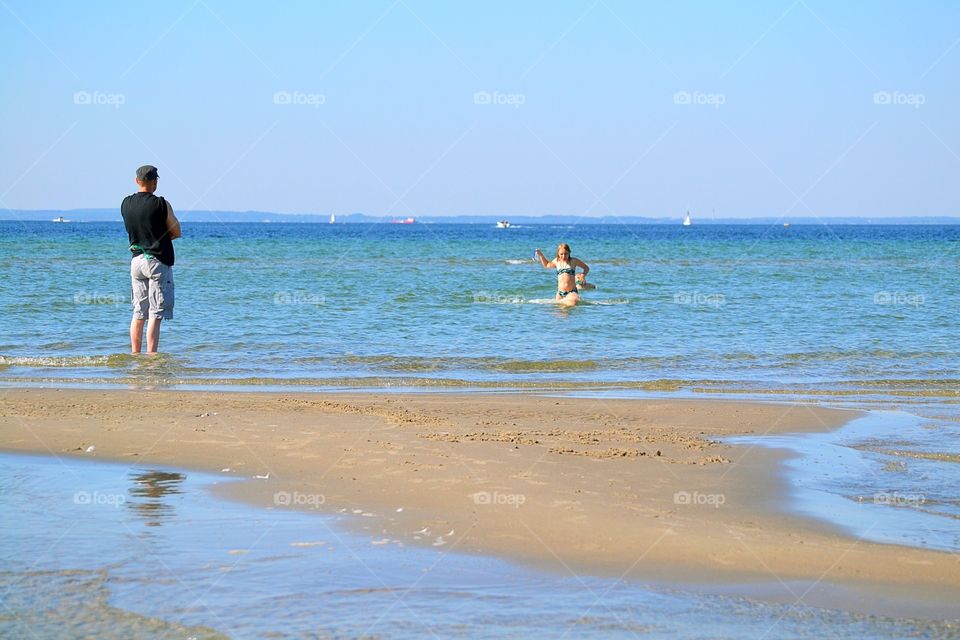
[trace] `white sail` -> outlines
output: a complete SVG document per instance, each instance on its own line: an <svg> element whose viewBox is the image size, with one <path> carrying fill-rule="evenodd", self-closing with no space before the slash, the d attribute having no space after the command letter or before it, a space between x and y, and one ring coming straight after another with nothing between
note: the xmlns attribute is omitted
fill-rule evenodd
<svg viewBox="0 0 960 640"><path fill-rule="evenodd" d="M692 222L691 217L689 212L688 210L683 220L683 226L691 226Z"/></svg>

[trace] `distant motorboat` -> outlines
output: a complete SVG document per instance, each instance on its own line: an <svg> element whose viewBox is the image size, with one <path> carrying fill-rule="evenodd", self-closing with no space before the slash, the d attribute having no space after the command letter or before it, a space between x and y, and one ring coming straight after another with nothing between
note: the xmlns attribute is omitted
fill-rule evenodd
<svg viewBox="0 0 960 640"><path fill-rule="evenodd" d="M496 227L499 228L509 228L513 225L507 220L501 220L496 223Z"/></svg>
<svg viewBox="0 0 960 640"><path fill-rule="evenodd" d="M408 217L404 219L392 219L390 223L397 224L411 224L415 223L415 217Z"/></svg>
<svg viewBox="0 0 960 640"><path fill-rule="evenodd" d="M66 219L62 216L57 217L59 218L52 219L52 222L57 223L67 223L71 221Z"/></svg>
<svg viewBox="0 0 960 640"><path fill-rule="evenodd" d="M689 211L687 211L682 223L683 226L691 226L692 222L691 217Z"/></svg>

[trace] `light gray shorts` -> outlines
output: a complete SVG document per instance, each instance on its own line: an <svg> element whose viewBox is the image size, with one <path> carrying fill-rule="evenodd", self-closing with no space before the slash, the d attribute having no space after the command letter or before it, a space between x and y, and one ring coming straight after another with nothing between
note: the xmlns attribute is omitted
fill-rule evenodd
<svg viewBox="0 0 960 640"><path fill-rule="evenodd" d="M172 319L175 299L174 290L173 267L166 265L154 258L148 258L141 254L133 257L131 263L133 318L138 319L156 318L167 319Z"/></svg>

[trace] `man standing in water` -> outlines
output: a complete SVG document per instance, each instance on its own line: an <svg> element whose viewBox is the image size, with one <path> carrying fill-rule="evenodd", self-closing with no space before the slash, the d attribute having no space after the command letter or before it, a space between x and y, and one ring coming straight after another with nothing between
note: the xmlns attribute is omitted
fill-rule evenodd
<svg viewBox="0 0 960 640"><path fill-rule="evenodd" d="M138 168L136 174L137 192L126 197L121 204L121 212L129 238L132 259L130 268L132 287L133 316L130 324L131 353L137 354L141 353L144 324L147 320L147 354L156 354L159 344L160 325L162 319L172 319L174 304L174 282L173 278L174 252L172 241L181 237L181 226L170 205L164 198L153 195L158 185L158 169L151 165L145 165Z"/></svg>

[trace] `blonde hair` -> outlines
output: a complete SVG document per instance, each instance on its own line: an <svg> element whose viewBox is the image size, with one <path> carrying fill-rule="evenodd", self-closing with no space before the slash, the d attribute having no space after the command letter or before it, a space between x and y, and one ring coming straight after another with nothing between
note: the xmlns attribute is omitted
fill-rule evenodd
<svg viewBox="0 0 960 640"><path fill-rule="evenodd" d="M567 261L572 258L572 251L569 244L564 243L560 243L557 248L557 259L561 258L560 257L560 251L564 250L568 253Z"/></svg>

